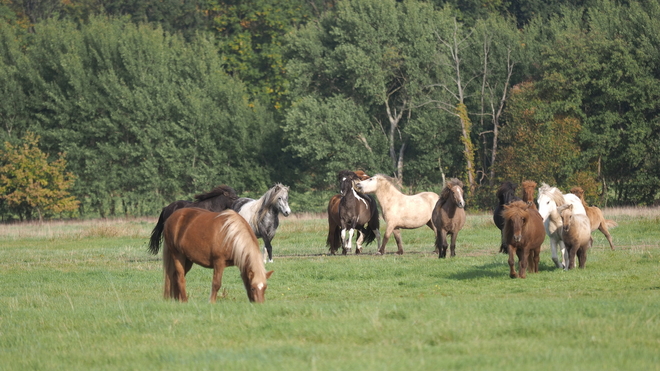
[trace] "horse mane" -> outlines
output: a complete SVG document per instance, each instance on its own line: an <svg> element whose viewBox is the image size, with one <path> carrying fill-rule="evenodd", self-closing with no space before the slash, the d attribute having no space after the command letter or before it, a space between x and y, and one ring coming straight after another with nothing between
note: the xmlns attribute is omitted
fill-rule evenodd
<svg viewBox="0 0 660 371"><path fill-rule="evenodd" d="M247 223L240 215L232 210L226 210L219 215L226 217L226 221L222 227L224 234L224 239L223 244L232 248L231 253L231 258L235 266L242 272L250 268L256 273L263 273L265 278L265 267L260 261L260 252L258 242L254 233L245 233L245 231L252 231L249 225L241 229L240 226L243 223Z"/></svg>
<svg viewBox="0 0 660 371"><path fill-rule="evenodd" d="M509 204L504 205L504 209L502 212L503 217L506 219L511 219L517 216L521 217L525 217L529 215L529 206L526 202L522 201L515 201Z"/></svg>
<svg viewBox="0 0 660 371"><path fill-rule="evenodd" d="M277 198L281 193L288 192L289 188L280 183L277 183L271 188L257 201L259 204L258 212L253 215L256 217L256 222L262 220L268 212L270 207ZM254 223L255 227L258 223Z"/></svg>
<svg viewBox="0 0 660 371"><path fill-rule="evenodd" d="M557 187L552 187L545 183L542 183L542 185L539 189L539 195L545 195L553 200L557 206L565 204L566 202L561 191Z"/></svg>
<svg viewBox="0 0 660 371"><path fill-rule="evenodd" d="M235 201L238 197L236 191L232 188L226 185L221 185L208 192L196 195L194 197L196 201L194 202L199 202L220 196L224 196Z"/></svg>
<svg viewBox="0 0 660 371"><path fill-rule="evenodd" d="M442 205L450 196L451 196L453 187L458 186L463 189L463 182L456 178L451 178L446 184L442 191L440 195L440 200Z"/></svg>
<svg viewBox="0 0 660 371"><path fill-rule="evenodd" d="M400 187L396 179L387 175L383 174L377 174L373 176L374 178L377 177L381 178L385 180L392 185L395 189L400 191Z"/></svg>
<svg viewBox="0 0 660 371"><path fill-rule="evenodd" d="M515 197L515 191L517 187L517 185L509 181L504 181L498 189L496 193L496 196L500 202L501 203L503 204L505 202L504 195L510 193Z"/></svg>

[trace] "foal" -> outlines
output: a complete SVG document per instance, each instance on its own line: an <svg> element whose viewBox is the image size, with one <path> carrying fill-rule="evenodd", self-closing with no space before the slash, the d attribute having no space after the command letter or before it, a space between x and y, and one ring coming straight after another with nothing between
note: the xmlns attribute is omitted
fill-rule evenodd
<svg viewBox="0 0 660 371"><path fill-rule="evenodd" d="M439 253L439 258L445 258L448 246L447 239L447 235L451 235L451 257L455 257L455 251L457 236L459 232L465 224L466 216L464 209L465 205L463 194L463 182L453 177L446 185L441 193L440 198L437 202L433 211L432 221L437 230L435 246Z"/></svg>
<svg viewBox="0 0 660 371"><path fill-rule="evenodd" d="M566 247L568 258L568 269L573 269L575 266L575 258L577 253L579 261L579 268L584 268L586 263L586 256L587 250L591 247L593 240L591 234L589 218L583 214L577 214L573 213L573 204L566 204L558 207L557 211L561 217L563 225L562 230L562 239Z"/></svg>
<svg viewBox="0 0 660 371"><path fill-rule="evenodd" d="M595 206L591 207L585 202L584 197L584 190L580 187L575 187L571 189L571 193L572 193L579 197L585 209L590 222L591 233L597 229L601 231L605 236L610 244L611 250L615 250L613 243L612 238L607 228L613 228L619 225L615 221L611 220L606 220L603 215L602 210Z"/></svg>

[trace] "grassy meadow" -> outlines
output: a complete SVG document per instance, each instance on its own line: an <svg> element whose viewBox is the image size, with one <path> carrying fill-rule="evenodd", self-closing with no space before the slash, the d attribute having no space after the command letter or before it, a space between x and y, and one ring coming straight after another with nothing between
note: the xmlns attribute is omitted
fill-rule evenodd
<svg viewBox="0 0 660 371"><path fill-rule="evenodd" d="M147 253L147 241L156 219L106 220L0 225L0 369L9 370L223 369L230 370L499 370L507 368L545 370L660 370L660 209L630 209L605 209L606 218L616 220L620 226L611 230L617 250L611 251L603 235L596 230L585 270L564 271L553 268L547 239L543 246L539 273L515 280L508 278L507 256L498 253L499 232L488 215L471 215L458 240L457 257L440 260L432 252L433 236L429 228L402 231L405 254L399 257L392 237L386 256L375 256L376 244L365 247L365 255L327 256L325 245L327 222L319 215L295 215L283 220L274 241L275 262L266 264L273 272L263 305L249 304L236 267L225 270L222 296L216 304L208 304L212 271L196 266L188 274L189 303L166 302L162 297L162 270L160 258Z"/></svg>

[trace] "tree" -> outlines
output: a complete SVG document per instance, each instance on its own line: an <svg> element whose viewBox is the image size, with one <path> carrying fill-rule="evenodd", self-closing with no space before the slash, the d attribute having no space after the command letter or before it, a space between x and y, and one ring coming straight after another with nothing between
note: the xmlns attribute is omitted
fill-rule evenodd
<svg viewBox="0 0 660 371"><path fill-rule="evenodd" d="M48 155L42 152L38 147L39 137L33 133L28 132L22 140L22 145L13 145L9 142L5 142L4 149L0 154L0 198L5 201L9 209L19 214L22 218L31 216L32 210L36 210L40 223L45 216L67 212L73 212L78 209L79 203L69 192L76 178L72 173L66 171L66 164L65 155L60 153L57 160L49 162Z"/></svg>

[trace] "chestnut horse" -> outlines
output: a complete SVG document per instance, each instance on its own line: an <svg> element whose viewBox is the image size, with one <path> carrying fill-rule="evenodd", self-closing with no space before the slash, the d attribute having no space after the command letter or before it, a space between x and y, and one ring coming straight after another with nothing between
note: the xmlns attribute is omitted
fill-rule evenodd
<svg viewBox="0 0 660 371"><path fill-rule="evenodd" d="M543 183L539 189L538 202L539 211L544 221L546 232L550 240L552 255L552 259L557 268L562 268L567 269L568 264L565 243L563 242L561 230L562 222L557 210L558 207L567 204L573 204L573 214L580 214L586 216L586 212L579 198L573 194L564 194L557 188ZM558 258L557 249L558 244L562 253L562 262L560 263Z"/></svg>
<svg viewBox="0 0 660 371"><path fill-rule="evenodd" d="M427 225L436 235L436 229L432 220L432 215L435 205L440 198L435 192L424 192L413 195L405 195L399 191L393 179L383 174L377 174L366 180L359 182L356 186L358 191L364 193L375 193L377 198L381 205L384 219L387 225L385 234L378 252L380 254L385 254L385 248L390 237L393 232L398 248L397 254L403 254L403 247L400 232L400 228L407 229L414 229Z"/></svg>
<svg viewBox="0 0 660 371"><path fill-rule="evenodd" d="M175 211L182 208L191 207L196 207L216 212L219 212L230 208L236 199L238 198L234 189L226 185L220 185L209 192L200 194L194 196L195 202L180 200L174 202L163 208L156 225L152 231L149 246L149 251L155 255L160 248L160 243L162 239L162 234L165 222L170 215Z"/></svg>
<svg viewBox="0 0 660 371"><path fill-rule="evenodd" d="M264 294L267 287L267 279L271 277L272 271L267 273L261 260L261 255L258 242L249 224L239 214L232 210L227 210L217 213L197 208L184 208L174 212L167 220L164 227L163 262L165 280L164 285L164 297L186 302L188 299L185 287L186 283L185 276L194 263L204 267L213 269L213 275L210 302L215 303L221 284L224 267L235 265L239 270L250 302L265 302Z"/></svg>
<svg viewBox="0 0 660 371"><path fill-rule="evenodd" d="M354 230L358 229L360 235L358 239L355 254L362 252L362 243L369 244L376 238L380 244L379 217L377 204L372 196L357 192L354 188L355 183L361 179L354 173L349 171L344 171L339 173L341 188L341 196L338 209L341 232L343 255L350 251Z"/></svg>
<svg viewBox="0 0 660 371"><path fill-rule="evenodd" d="M571 189L571 193L572 193L579 197L585 209L590 222L591 233L597 229L603 233L607 239L611 248L611 250L615 250L612 239L608 229L618 226L616 222L612 220L606 220L603 215L602 210L595 206L590 207L584 200L584 190L580 187L575 187Z"/></svg>
<svg viewBox="0 0 660 371"><path fill-rule="evenodd" d="M593 243L593 239L591 235L590 221L587 215L579 214L574 214L574 205L570 204L566 204L558 207L557 211L561 217L563 225L562 230L562 238L566 247L568 255L568 269L573 269L575 266L576 253L579 260L579 268L585 267L587 257L586 253Z"/></svg>
<svg viewBox="0 0 660 371"><path fill-rule="evenodd" d="M534 208L535 210L539 210L538 209L534 201L534 195L537 184L536 182L530 180L526 180L521 183L523 188L523 195L522 200L527 203L528 203L530 207Z"/></svg>
<svg viewBox="0 0 660 371"><path fill-rule="evenodd" d="M465 224L466 216L464 208L465 204L463 193L463 182L453 177L445 186L433 210L432 219L437 231L435 245L439 254L439 258L445 258L448 246L447 239L447 235L451 235L451 251L450 256L454 258L457 236Z"/></svg>
<svg viewBox="0 0 660 371"><path fill-rule="evenodd" d="M538 211L526 202L522 201L516 201L504 206L503 216L505 220L504 237L508 248L509 256L508 262L510 269L510 278L526 278L526 271L529 266L530 272L537 273L541 246L545 238L545 232L542 218ZM517 255L520 275L515 271L515 255Z"/></svg>
<svg viewBox="0 0 660 371"><path fill-rule="evenodd" d="M501 232L501 237L500 252L506 254L508 250L507 251L507 246L504 241L503 229L505 224L502 214L505 205L515 201L521 200L515 195L515 191L517 187L517 185L511 182L507 181L502 183L496 193L496 196L498 200L498 204L495 209L493 213L493 220L495 224Z"/></svg>
<svg viewBox="0 0 660 371"><path fill-rule="evenodd" d="M341 231L339 213L339 206L342 196L341 194L337 194L332 196L329 202L327 210L328 216L328 235L326 241L326 246L328 246L330 254L335 255L341 244ZM370 178L363 170L358 170L353 172L359 180L364 180ZM360 230L358 230L359 237L358 238L359 242L363 242L360 239L364 240L364 236ZM345 170L338 173L338 178L340 178L344 172L349 173L350 171ZM380 233L378 230L378 238L380 242ZM375 220L371 225L377 225ZM371 200L375 201L369 196Z"/></svg>

